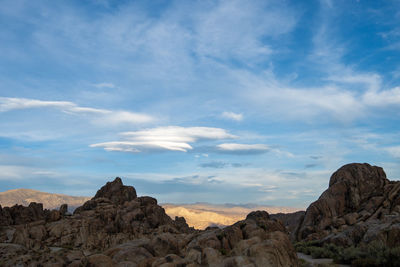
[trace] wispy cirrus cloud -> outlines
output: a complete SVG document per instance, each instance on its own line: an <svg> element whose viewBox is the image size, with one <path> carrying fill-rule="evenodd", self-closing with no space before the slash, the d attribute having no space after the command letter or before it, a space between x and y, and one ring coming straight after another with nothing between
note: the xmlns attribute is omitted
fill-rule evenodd
<svg viewBox="0 0 400 267"><path fill-rule="evenodd" d="M81 107L71 102L67 101L46 101L34 99L20 98L0 97L0 112L5 112L15 110L23 109L44 108L55 108L65 112L74 113L93 113L104 114L108 112L107 110L91 108L87 107Z"/></svg>
<svg viewBox="0 0 400 267"><path fill-rule="evenodd" d="M104 83L106 82L102 83L93 84L94 87L99 88L108 88L112 89L116 87L113 83Z"/></svg>
<svg viewBox="0 0 400 267"><path fill-rule="evenodd" d="M251 65L260 61L260 58L267 57L275 52L276 49L262 41L262 37L277 37L291 31L296 24L297 17L293 9L283 8L280 1L254 1L250 3L242 0L235 0L233 1L217 1L213 3L211 9L207 9L207 12L202 12L195 17L195 51L201 56L228 63L230 59L235 59L246 65Z"/></svg>
<svg viewBox="0 0 400 267"><path fill-rule="evenodd" d="M248 163L230 163L222 161L213 161L209 162L206 162L198 165L203 168L213 168L218 169L230 167L236 168L245 167L251 165Z"/></svg>
<svg viewBox="0 0 400 267"><path fill-rule="evenodd" d="M396 158L400 158L400 146L394 146L390 147L384 148L386 151L394 157Z"/></svg>
<svg viewBox="0 0 400 267"><path fill-rule="evenodd" d="M49 108L53 108L62 112L75 115L84 114L92 115L91 120L96 123L107 123L112 124L129 123L138 124L151 122L155 120L152 116L145 114L127 111L102 109L80 106L72 102L66 101L49 101L24 98L20 98L0 97L0 112L9 112L15 110Z"/></svg>
<svg viewBox="0 0 400 267"><path fill-rule="evenodd" d="M250 144L230 143L225 143L217 145L217 151L224 153L235 154L256 154L265 153L271 150L272 149L268 146L264 144Z"/></svg>

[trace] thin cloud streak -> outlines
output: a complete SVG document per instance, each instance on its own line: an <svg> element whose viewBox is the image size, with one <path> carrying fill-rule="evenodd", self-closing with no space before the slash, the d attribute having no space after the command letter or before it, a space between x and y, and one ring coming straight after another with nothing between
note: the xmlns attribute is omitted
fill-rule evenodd
<svg viewBox="0 0 400 267"><path fill-rule="evenodd" d="M265 153L271 150L272 149L268 146L264 144L250 144L230 143L225 143L217 145L217 151L224 152L222 153L245 154L250 154Z"/></svg>
<svg viewBox="0 0 400 267"><path fill-rule="evenodd" d="M147 123L151 122L155 120L152 116L144 114L130 112L128 111L115 111L104 109L100 109L88 107L82 107L72 102L66 101L46 101L34 99L20 98L0 97L0 112L9 112L15 110L31 109L46 108L54 108L66 113L71 114L77 115L82 114L86 114L93 115L92 120L97 123L107 123L111 124L130 123L136 124Z"/></svg>
<svg viewBox="0 0 400 267"><path fill-rule="evenodd" d="M113 83L97 83L99 84L95 84L92 86L99 88L108 88L112 89L116 87Z"/></svg>

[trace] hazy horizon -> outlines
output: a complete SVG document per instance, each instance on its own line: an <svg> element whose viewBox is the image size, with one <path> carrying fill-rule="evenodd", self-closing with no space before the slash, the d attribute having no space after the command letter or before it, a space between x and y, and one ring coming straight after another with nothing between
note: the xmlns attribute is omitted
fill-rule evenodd
<svg viewBox="0 0 400 267"><path fill-rule="evenodd" d="M0 191L23 188L75 196L92 196L101 186L119 176L125 184L134 186L139 194L157 198L160 203L246 203L290 207L307 207L327 188L331 174L345 163L362 162L383 167L389 179L400 180L400 24L400 2L392 1L249 1L47 1L6 0L0 7L0 127Z"/></svg>
<svg viewBox="0 0 400 267"><path fill-rule="evenodd" d="M169 202L159 202L158 200L158 204L162 206L165 205L183 205L181 206L190 205L210 205L214 206L235 207L241 207L245 208L252 209L259 207L263 207L284 208L291 208L300 210L304 210L308 207L291 207L271 205L264 205L257 203L230 203L226 202L220 203L204 202L179 202L175 203ZM55 193L42 191L34 189L26 188L14 188L16 189L11 189L3 191L0 191L0 196L4 193L8 194L11 193L16 192L20 193L22 191L31 191L41 193L58 195L62 195L70 197L85 198L92 198L96 194L88 195L71 195ZM0 198L0 205L5 207L2 203ZM137 196L146 196L140 194ZM58 208L58 206L54 206L56 207L51 208ZM11 205L18 204L19 203L15 203ZM23 199L18 199L21 200Z"/></svg>

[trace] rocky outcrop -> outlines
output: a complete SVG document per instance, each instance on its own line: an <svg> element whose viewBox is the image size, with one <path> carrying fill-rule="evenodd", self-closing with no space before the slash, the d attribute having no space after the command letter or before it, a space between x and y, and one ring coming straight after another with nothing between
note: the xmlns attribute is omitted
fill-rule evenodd
<svg viewBox="0 0 400 267"><path fill-rule="evenodd" d="M288 213L283 213L271 214L270 217L281 221L286 228L289 233L290 239L293 241L297 240L296 239L297 234L297 230L299 226L302 222L304 218L305 212L306 211L296 211L298 212Z"/></svg>
<svg viewBox="0 0 400 267"><path fill-rule="evenodd" d="M135 189L130 186L124 186L120 178L116 178L113 182L108 183L99 190L94 197L75 210L74 215L66 216L65 206L58 211L45 211L36 204L26 208L37 212L33 221L24 215L15 217L15 213L8 213L13 223L8 223L0 232L0 264L7 266L34 266L38 265L49 266L297 266L297 257L287 235L285 228L280 221L271 219L266 211L251 212L245 219L223 229L213 228L201 231L188 227L184 218L178 216L173 221L151 196L137 197ZM45 214L41 218L41 211ZM9 218L3 215L3 219Z"/></svg>
<svg viewBox="0 0 400 267"><path fill-rule="evenodd" d="M97 192L94 198L94 199L101 198L105 198L116 204L122 204L126 201L130 201L135 199L137 197L135 188L131 186L124 186L122 182L121 178L117 177L114 181L110 182L108 182L99 190Z"/></svg>
<svg viewBox="0 0 400 267"><path fill-rule="evenodd" d="M365 164L358 164L354 163L343 166L331 176L328 189L313 203L307 209L303 220L299 226L297 233L297 240L321 240L321 242L332 242L344 246L357 245L377 240L388 246L400 246L400 182L390 181L386 178L386 175L382 168Z"/></svg>
<svg viewBox="0 0 400 267"><path fill-rule="evenodd" d="M40 203L31 202L27 207L20 205L15 205L11 207L6 207L2 208L0 207L0 226L4 226L17 225L24 224L40 220L50 221L54 221L59 220L61 216L60 212L56 210L51 210L43 209L43 205Z"/></svg>
<svg viewBox="0 0 400 267"><path fill-rule="evenodd" d="M68 205L66 204L62 204L59 209L60 214L63 216L67 214L68 210Z"/></svg>

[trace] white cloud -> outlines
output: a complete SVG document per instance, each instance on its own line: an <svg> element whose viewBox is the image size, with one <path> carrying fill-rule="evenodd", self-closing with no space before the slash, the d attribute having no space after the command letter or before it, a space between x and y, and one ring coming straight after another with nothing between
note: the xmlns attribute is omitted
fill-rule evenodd
<svg viewBox="0 0 400 267"><path fill-rule="evenodd" d="M101 113L105 113L105 110L89 108L84 107L80 107L75 104L71 102L65 101L45 101L33 99L22 98L18 98L0 97L0 112L4 112L14 110L22 109L41 108L57 108L67 112L84 112Z"/></svg>
<svg viewBox="0 0 400 267"><path fill-rule="evenodd" d="M400 107L400 87L388 88L382 88L381 80L381 76L373 73L359 73L346 69L341 65L326 67L338 75L329 75L326 80L332 82L326 85L304 88L292 86L280 81L271 72L266 76L262 77L255 75L243 70L236 70L235 73L241 87L246 88L241 95L242 99L246 99L252 104L252 108L261 109L265 116L278 119L294 119L309 122L315 122L317 118L332 119L347 123L362 118L368 117L378 108Z"/></svg>
<svg viewBox="0 0 400 267"><path fill-rule="evenodd" d="M233 120L238 121L242 121L243 119L243 115L238 113L230 112L223 112L222 115L222 117Z"/></svg>
<svg viewBox="0 0 400 267"><path fill-rule="evenodd" d="M94 87L101 88L108 88L112 89L116 87L113 83L96 83L98 84L93 84Z"/></svg>
<svg viewBox="0 0 400 267"><path fill-rule="evenodd" d="M388 152L392 155L392 156L396 158L400 158L400 146L394 146L392 147L388 147L384 149Z"/></svg>
<svg viewBox="0 0 400 267"><path fill-rule="evenodd" d="M134 140L139 140L143 141L147 140L166 141L173 141L194 142L200 139L208 139L212 140L227 139L237 138L237 136L230 134L224 129L219 128L203 127L189 127L170 126L166 127L161 127L131 132L126 132L122 133L122 135Z"/></svg>
<svg viewBox="0 0 400 267"><path fill-rule="evenodd" d="M336 72L340 72L338 74L334 75L330 75L327 79L331 81L333 81L344 84L364 84L370 90L374 91L379 90L381 86L382 80L381 76L375 73L356 73L352 70L348 68L344 67L339 64L336 64L336 68L337 68Z"/></svg>
<svg viewBox="0 0 400 267"><path fill-rule="evenodd" d="M400 104L400 87L396 87L388 90L376 91L369 91L364 94L362 99L365 104L372 106L384 107L390 105L396 105Z"/></svg>
<svg viewBox="0 0 400 267"><path fill-rule="evenodd" d="M126 111L116 111L104 109L100 109L88 107L82 107L72 102L66 101L47 101L32 99L22 98L18 98L0 97L0 112L5 112L15 110L27 109L42 108L54 108L66 113L73 114L88 114L93 116L92 121L96 123L107 124L136 123L146 123L150 122L155 119L149 115L137 113Z"/></svg>
<svg viewBox="0 0 400 267"><path fill-rule="evenodd" d="M123 136L124 140L99 143L90 145L90 147L102 147L108 151L117 151L139 153L137 152L160 150L179 151L186 152L194 148L188 143L193 143L200 140L217 140L238 138L237 136L230 134L225 130L220 128L202 127L186 127L171 126L167 127L161 127L131 132L124 132L120 134Z"/></svg>
<svg viewBox="0 0 400 267"><path fill-rule="evenodd" d="M286 6L279 6L280 2L270 1L248 1L235 0L231 1L222 1L218 2L206 11L196 16L196 23L195 48L197 53L203 56L225 60L232 58L239 60L247 64L258 61L273 53L273 49L268 45L262 42L262 38L268 36L276 37L290 31L296 25L296 20L292 10Z"/></svg>
<svg viewBox="0 0 400 267"><path fill-rule="evenodd" d="M161 150L180 151L185 152L192 149L192 148L189 144L181 142L167 141L140 141L136 142L124 141L111 141L113 142L108 142L93 144L89 147L103 147L107 151L112 151L129 152L136 153L141 152L145 150Z"/></svg>
<svg viewBox="0 0 400 267"><path fill-rule="evenodd" d="M125 111L110 111L107 113L102 117L97 119L96 122L99 123L115 124L134 123L132 124L139 123L147 123L151 122L155 120L152 116L146 114L136 113Z"/></svg>
<svg viewBox="0 0 400 267"><path fill-rule="evenodd" d="M225 143L217 145L217 148L219 151L231 153L262 153L271 150L270 147L264 144L248 144L228 143Z"/></svg>
<svg viewBox="0 0 400 267"><path fill-rule="evenodd" d="M0 164L0 181L3 180L10 181L11 179L20 180L28 178L45 177L58 177L60 174L54 171L27 166L15 165L6 165Z"/></svg>

